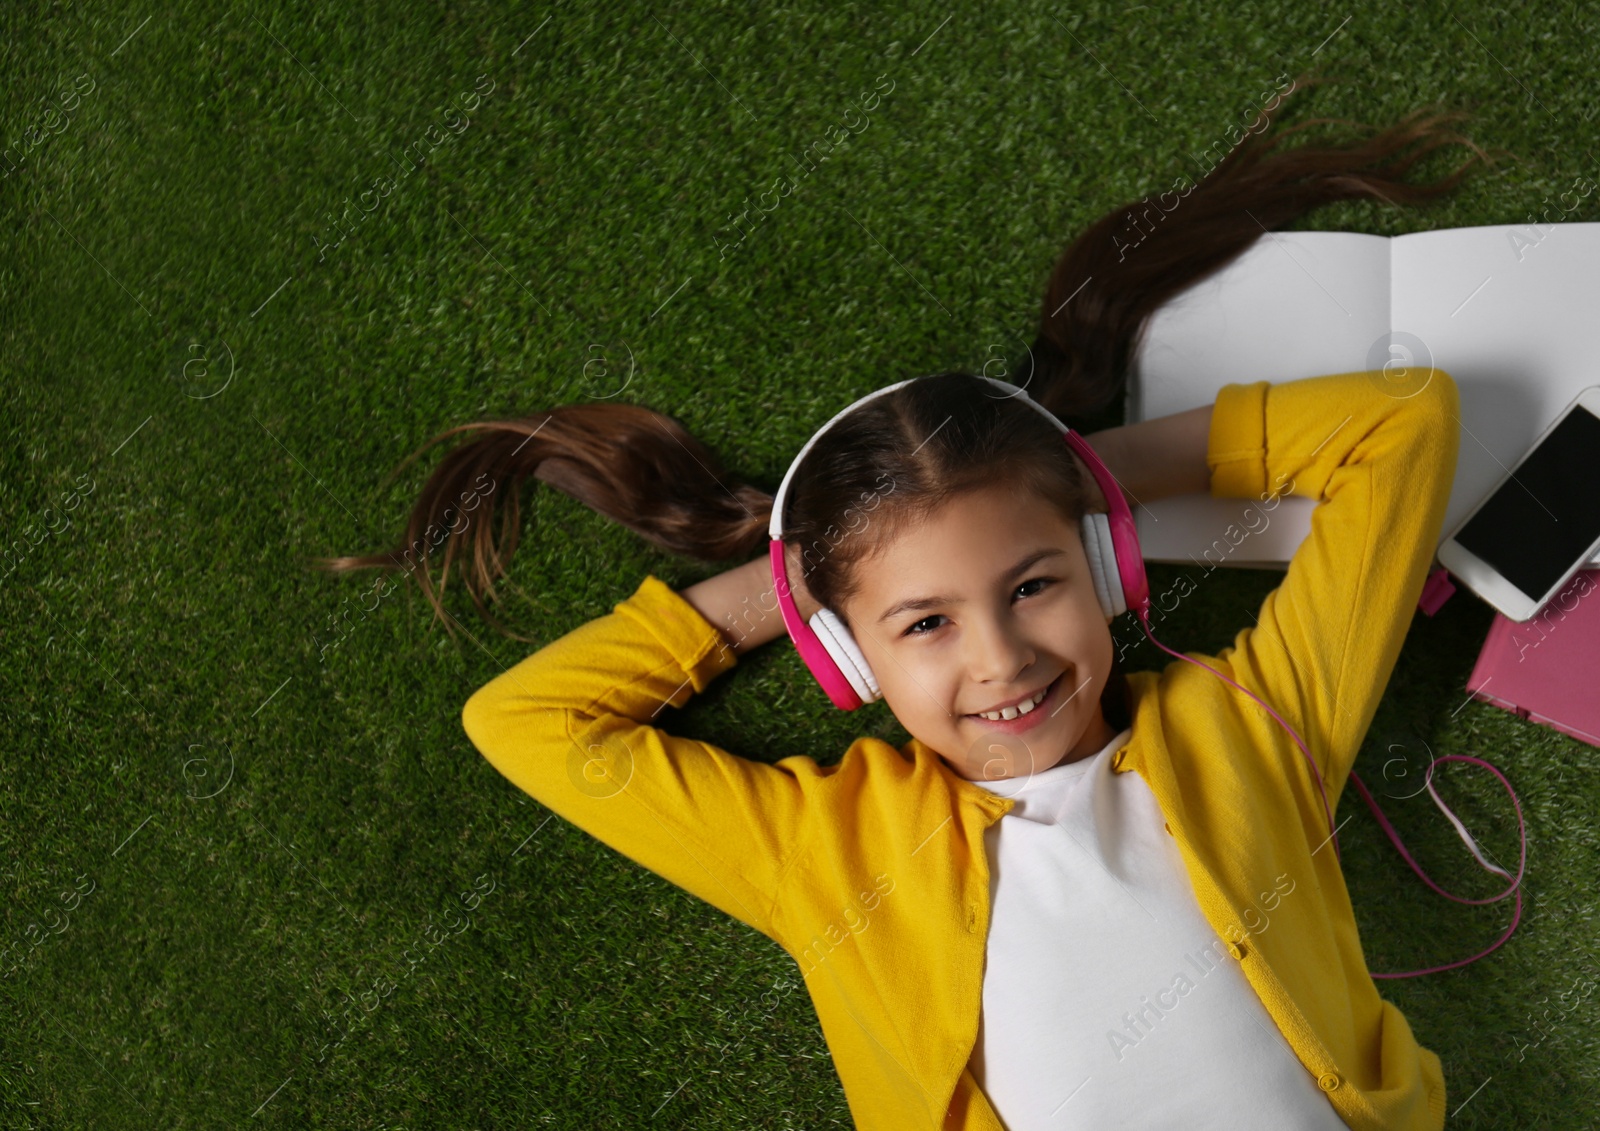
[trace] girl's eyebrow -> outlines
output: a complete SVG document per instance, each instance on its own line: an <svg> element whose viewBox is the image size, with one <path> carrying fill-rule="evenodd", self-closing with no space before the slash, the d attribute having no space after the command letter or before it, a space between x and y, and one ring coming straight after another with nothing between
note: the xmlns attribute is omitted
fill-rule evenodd
<svg viewBox="0 0 1600 1131"><path fill-rule="evenodd" d="M876 623L880 624L903 612L923 610L957 602L956 598L944 596L931 596L903 600L893 605L879 617ZM1047 547L1031 551L1001 575L1001 581L1010 581L1043 559L1065 554L1064 549Z"/></svg>

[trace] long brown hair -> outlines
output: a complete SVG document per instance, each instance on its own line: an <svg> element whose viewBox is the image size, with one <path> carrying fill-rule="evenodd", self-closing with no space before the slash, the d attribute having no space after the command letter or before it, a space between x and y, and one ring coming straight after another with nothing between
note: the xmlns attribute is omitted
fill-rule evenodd
<svg viewBox="0 0 1600 1131"><path fill-rule="evenodd" d="M1273 114L1265 109L1224 158L1182 192L1132 202L1110 211L1066 246L1050 275L1029 360L1008 378L1073 428L1120 396L1146 320L1168 299L1233 261L1267 230L1282 227L1324 203L1365 198L1396 204L1424 203L1450 192L1479 160L1493 159L1469 139L1445 128L1468 114L1423 109L1360 142L1276 149L1283 139L1319 123L1360 124L1319 117L1269 134ZM441 596L463 537L472 547L464 583L481 616L509 636L483 605L518 543L520 485L529 477L548 483L669 552L704 561L745 561L765 548L773 492L731 478L714 453L667 414L624 402L557 405L522 418L466 423L440 432L405 460L394 475L438 441L459 433L472 434L440 460L411 512L402 544L386 553L313 560L312 567L337 572L371 568L411 572L448 630ZM797 471L785 520L786 540L806 546L805 584L818 601L838 613L853 589L852 567L870 543L847 536L867 520L879 524L879 537L968 487L1002 482L1037 491L1077 522L1085 495L1059 435L1038 414L966 373L941 373L876 399L829 430ZM1417 185L1400 179L1425 154L1448 143L1466 145L1474 154L1444 179ZM1116 671L1103 699L1111 726L1126 726L1126 683ZM441 543L444 567L436 595L427 568ZM1286 105L1300 89L1328 80L1301 75L1278 105Z"/></svg>

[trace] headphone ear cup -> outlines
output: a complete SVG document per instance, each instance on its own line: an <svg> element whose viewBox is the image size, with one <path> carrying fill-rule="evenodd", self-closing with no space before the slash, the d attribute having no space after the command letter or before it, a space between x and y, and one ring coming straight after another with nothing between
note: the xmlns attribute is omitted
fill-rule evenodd
<svg viewBox="0 0 1600 1131"><path fill-rule="evenodd" d="M1111 530L1109 516L1104 513L1084 513L1081 522L1081 533L1094 587L1104 612L1109 617L1114 617L1128 610Z"/></svg>
<svg viewBox="0 0 1600 1131"><path fill-rule="evenodd" d="M808 623L840 671L845 677L864 704L881 698L879 685L869 665L849 630L833 612L826 608L819 608Z"/></svg>

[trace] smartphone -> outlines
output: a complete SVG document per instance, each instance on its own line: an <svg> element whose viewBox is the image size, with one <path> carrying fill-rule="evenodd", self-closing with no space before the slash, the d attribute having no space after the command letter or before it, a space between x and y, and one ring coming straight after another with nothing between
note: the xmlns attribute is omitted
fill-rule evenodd
<svg viewBox="0 0 1600 1131"><path fill-rule="evenodd" d="M1513 622L1528 621L1600 549L1600 384L1582 390L1481 503L1454 528L1438 550L1438 560L1463 583Z"/></svg>

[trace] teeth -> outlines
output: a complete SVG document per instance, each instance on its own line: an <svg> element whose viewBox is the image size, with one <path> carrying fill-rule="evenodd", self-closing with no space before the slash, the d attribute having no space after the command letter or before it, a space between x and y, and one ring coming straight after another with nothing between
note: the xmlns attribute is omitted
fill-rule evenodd
<svg viewBox="0 0 1600 1131"><path fill-rule="evenodd" d="M1018 705L1005 708L997 712L980 713L980 717L994 721L1010 720L1031 712L1042 700L1048 692L1048 686L1032 698Z"/></svg>

